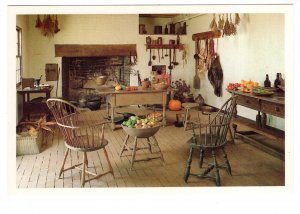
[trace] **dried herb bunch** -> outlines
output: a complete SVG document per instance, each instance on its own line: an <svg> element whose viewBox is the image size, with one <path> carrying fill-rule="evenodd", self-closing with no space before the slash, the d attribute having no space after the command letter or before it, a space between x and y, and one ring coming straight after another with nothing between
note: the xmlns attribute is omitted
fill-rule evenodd
<svg viewBox="0 0 300 214"><path fill-rule="evenodd" d="M49 132L53 133L55 132L53 128L50 127L56 124L56 122L52 121L47 121L47 115L44 115L44 116L40 118L36 121L25 121L20 123L19 127L17 128L20 130L16 132L23 131L24 131L23 129L25 125L25 130L27 130L30 136L37 136L38 132L41 130L49 131Z"/></svg>
<svg viewBox="0 0 300 214"><path fill-rule="evenodd" d="M172 87L176 89L175 93L174 94L174 99L181 100L179 101L184 102L185 98L189 96L190 94L190 86L186 84L185 80L180 79L173 82L172 83Z"/></svg>

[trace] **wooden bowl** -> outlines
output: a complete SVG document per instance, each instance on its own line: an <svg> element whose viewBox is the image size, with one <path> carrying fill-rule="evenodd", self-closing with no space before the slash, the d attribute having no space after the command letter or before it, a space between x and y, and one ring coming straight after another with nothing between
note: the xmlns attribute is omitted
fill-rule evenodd
<svg viewBox="0 0 300 214"><path fill-rule="evenodd" d="M142 138L148 138L152 136L160 129L160 125L149 128L130 128L123 125L122 126L123 130L129 135L133 137Z"/></svg>

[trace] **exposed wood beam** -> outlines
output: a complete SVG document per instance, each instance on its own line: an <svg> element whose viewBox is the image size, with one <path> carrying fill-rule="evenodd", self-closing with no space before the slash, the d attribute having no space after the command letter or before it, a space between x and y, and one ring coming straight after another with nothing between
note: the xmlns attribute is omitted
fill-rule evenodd
<svg viewBox="0 0 300 214"><path fill-rule="evenodd" d="M90 57L111 56L131 56L129 55L135 56L137 55L136 48L136 44L126 44L110 45L112 44L106 45L90 45L70 44L55 44L55 56L58 57Z"/></svg>

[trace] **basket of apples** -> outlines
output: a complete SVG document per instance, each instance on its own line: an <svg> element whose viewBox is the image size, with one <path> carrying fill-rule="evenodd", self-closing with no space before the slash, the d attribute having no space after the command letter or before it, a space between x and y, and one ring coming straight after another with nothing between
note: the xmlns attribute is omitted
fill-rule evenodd
<svg viewBox="0 0 300 214"><path fill-rule="evenodd" d="M152 136L159 130L161 125L156 121L148 117L144 119L142 119L136 116L131 116L128 120L123 122L122 125L123 130L129 135L133 137L144 138L148 138Z"/></svg>

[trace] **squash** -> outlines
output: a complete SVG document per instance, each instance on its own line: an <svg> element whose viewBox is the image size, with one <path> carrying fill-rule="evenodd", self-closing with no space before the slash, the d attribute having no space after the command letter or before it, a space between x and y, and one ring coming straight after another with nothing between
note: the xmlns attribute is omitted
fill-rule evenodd
<svg viewBox="0 0 300 214"><path fill-rule="evenodd" d="M168 105L169 109L169 110L173 111L177 111L181 110L181 101L177 100L173 100L175 99L171 100L170 100Z"/></svg>

